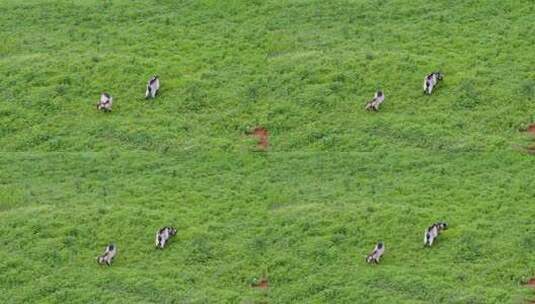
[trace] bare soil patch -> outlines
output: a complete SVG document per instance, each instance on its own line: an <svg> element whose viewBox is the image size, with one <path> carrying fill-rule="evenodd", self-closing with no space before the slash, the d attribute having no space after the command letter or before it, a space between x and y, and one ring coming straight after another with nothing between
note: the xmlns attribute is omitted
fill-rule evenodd
<svg viewBox="0 0 535 304"><path fill-rule="evenodd" d="M262 278L257 281L257 282L252 285L252 287L263 289L267 289L269 287L269 283L267 278Z"/></svg>
<svg viewBox="0 0 535 304"><path fill-rule="evenodd" d="M535 278L531 278L527 283L526 286L528 287L535 288Z"/></svg>
<svg viewBox="0 0 535 304"><path fill-rule="evenodd" d="M269 146L269 133L267 129L262 127L256 127L252 132L253 136L257 137L258 141L257 148L261 150L266 150Z"/></svg>

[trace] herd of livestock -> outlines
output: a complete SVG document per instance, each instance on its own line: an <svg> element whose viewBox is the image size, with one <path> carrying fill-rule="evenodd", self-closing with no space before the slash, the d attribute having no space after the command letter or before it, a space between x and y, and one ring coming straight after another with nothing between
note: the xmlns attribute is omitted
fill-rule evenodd
<svg viewBox="0 0 535 304"><path fill-rule="evenodd" d="M440 72L434 72L429 74L425 76L423 88L425 93L430 95L435 87L443 78L443 74ZM146 88L145 98L155 98L160 88L160 82L159 77L155 75L149 79ZM378 111L380 106L385 100L385 94L380 90L375 93L374 98L366 104L365 110L371 110ZM104 91L101 95L99 103L97 105L97 109L108 112L112 110L113 99L111 95Z"/></svg>
<svg viewBox="0 0 535 304"><path fill-rule="evenodd" d="M424 237L424 246L431 246L442 231L447 229L448 225L444 222L439 222L432 225L425 230ZM157 248L163 249L171 237L175 236L177 232L175 228L167 226L157 231L156 236L155 244ZM443 78L442 72L434 72L427 75L424 80L424 93L430 95L435 87ZM117 253L117 247L113 244L109 244L105 249L104 253L97 257L97 263L110 266ZM149 79L146 87L145 98L155 98L160 88L160 82L159 77L155 75ZM385 246L383 242L378 242L372 252L366 258L366 262L378 264L385 251ZM378 111L380 106L385 101L385 94L380 90L375 93L374 98L366 104L365 109L368 110ZM97 105L97 109L108 112L112 111L113 98L109 93L103 92Z"/></svg>

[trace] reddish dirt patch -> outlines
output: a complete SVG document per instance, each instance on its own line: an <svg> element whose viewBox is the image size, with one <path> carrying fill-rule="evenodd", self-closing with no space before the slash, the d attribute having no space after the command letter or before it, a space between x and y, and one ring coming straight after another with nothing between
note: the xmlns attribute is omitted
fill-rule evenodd
<svg viewBox="0 0 535 304"><path fill-rule="evenodd" d="M269 284L267 278L262 278L255 283L252 287L263 289L267 289L269 286Z"/></svg>
<svg viewBox="0 0 535 304"><path fill-rule="evenodd" d="M535 278L531 278L527 283L526 286L528 287L535 288Z"/></svg>
<svg viewBox="0 0 535 304"><path fill-rule="evenodd" d="M526 130L526 131L531 133L534 134L535 134L535 124L532 124L528 126Z"/></svg>
<svg viewBox="0 0 535 304"><path fill-rule="evenodd" d="M262 127L256 127L252 132L254 136L258 138L258 146L257 144L258 149L262 150L266 150L268 148L269 144L269 134L268 130Z"/></svg>

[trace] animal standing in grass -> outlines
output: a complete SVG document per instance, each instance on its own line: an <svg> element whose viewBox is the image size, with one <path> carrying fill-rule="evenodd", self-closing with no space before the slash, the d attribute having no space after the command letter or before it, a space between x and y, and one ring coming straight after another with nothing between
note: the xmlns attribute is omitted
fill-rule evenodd
<svg viewBox="0 0 535 304"><path fill-rule="evenodd" d="M424 246L428 246L431 247L433 243L438 236L442 231L447 229L448 225L444 222L440 222L432 225L427 229L426 230L424 234Z"/></svg>
<svg viewBox="0 0 535 304"><path fill-rule="evenodd" d="M116 256L117 250L116 246L112 244L111 244L106 247L104 252L102 256L97 257L97 262L102 265L105 264L109 266L111 266L111 264L115 256Z"/></svg>
<svg viewBox="0 0 535 304"><path fill-rule="evenodd" d="M106 111L108 112L112 110L112 103L113 99L108 93L104 92L101 94L100 101L97 105L97 109L99 110Z"/></svg>
<svg viewBox="0 0 535 304"><path fill-rule="evenodd" d="M443 79L443 74L440 72L434 72L430 74L429 74L425 77L424 82L423 89L424 87L424 93L430 95L432 92L434 88L438 83L440 81Z"/></svg>
<svg viewBox="0 0 535 304"><path fill-rule="evenodd" d="M156 233L156 237L155 244L157 248L163 249L165 245L169 240L172 236L176 235L177 230L175 228L171 227L165 227L161 229Z"/></svg>
<svg viewBox="0 0 535 304"><path fill-rule="evenodd" d="M158 93L160 86L159 77L156 75L149 80L147 86L145 96L146 99L151 98L155 98L157 93Z"/></svg>
<svg viewBox="0 0 535 304"><path fill-rule="evenodd" d="M382 242L378 242L375 247L373 251L366 257L366 261L369 263L373 263L378 264L382 255L384 254L385 248L384 244Z"/></svg>
<svg viewBox="0 0 535 304"><path fill-rule="evenodd" d="M375 94L374 98L370 101L367 104L365 109L368 110L372 110L377 111L379 110L379 106L384 102L385 97L383 92L381 91L377 91Z"/></svg>

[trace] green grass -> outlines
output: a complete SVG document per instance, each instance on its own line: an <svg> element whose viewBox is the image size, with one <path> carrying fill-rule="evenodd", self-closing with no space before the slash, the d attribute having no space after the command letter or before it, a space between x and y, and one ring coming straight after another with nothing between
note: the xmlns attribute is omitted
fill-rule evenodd
<svg viewBox="0 0 535 304"><path fill-rule="evenodd" d="M202 0L190 1L0 0L0 88L0 303L524 303L535 298L535 292L522 286L535 274L535 177L533 173L535 158L515 150L514 145L527 146L532 139L518 130L535 120L535 30L533 23L535 4L531 0L499 1L366 1ZM423 249L423 230L440 219L451 225L432 249ZM176 225L178 234L164 251L154 250L154 232L164 225ZM269 151L255 152L255 143L246 132L259 124L271 131ZM444 71L445 79L431 97L422 94L423 77L434 69ZM110 241L118 245L118 257L111 268L97 266L95 258ZM144 86L151 74L159 74L162 84L161 95L154 101L143 100ZM380 265L368 266L363 259L379 239L385 242L386 253ZM378 87L385 91L386 101L378 114L362 110ZM102 90L114 96L114 111L99 114L94 107ZM263 275L269 277L269 290L251 289L250 284Z"/></svg>

